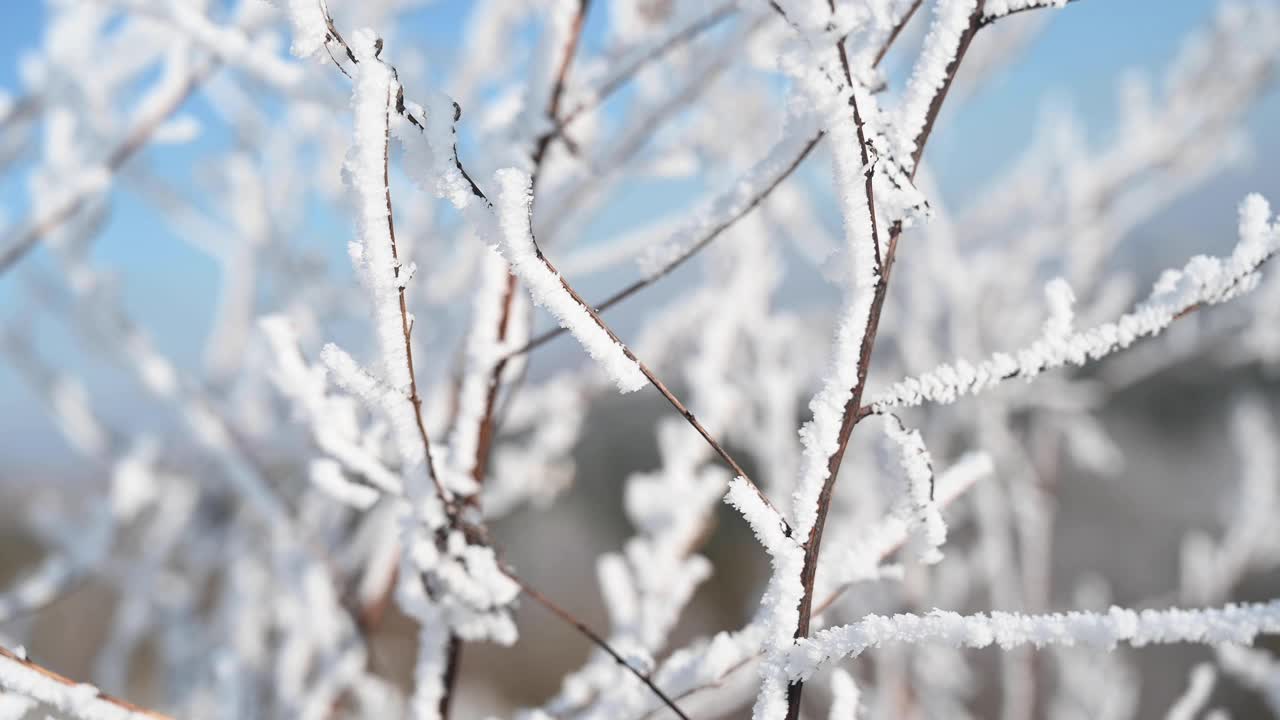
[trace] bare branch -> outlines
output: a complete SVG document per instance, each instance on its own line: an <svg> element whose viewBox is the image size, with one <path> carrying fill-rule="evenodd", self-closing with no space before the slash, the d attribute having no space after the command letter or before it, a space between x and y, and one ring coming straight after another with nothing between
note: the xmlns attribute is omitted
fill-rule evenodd
<svg viewBox="0 0 1280 720"><path fill-rule="evenodd" d="M580 633L641 681L663 702L668 709L683 720L689 720L688 716L680 709L676 703L657 686L647 672L643 672L629 663L602 637L567 610L563 608L513 574L508 573L508 577L518 584L524 593L562 620L573 627Z"/></svg>

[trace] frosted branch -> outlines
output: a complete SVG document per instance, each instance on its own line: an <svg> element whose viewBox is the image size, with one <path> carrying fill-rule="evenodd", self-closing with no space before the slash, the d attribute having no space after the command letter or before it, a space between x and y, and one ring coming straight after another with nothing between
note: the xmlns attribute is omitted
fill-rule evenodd
<svg viewBox="0 0 1280 720"><path fill-rule="evenodd" d="M1147 300L1115 321L1066 335L1053 330L1016 354L998 353L975 365L963 360L896 383L875 397L870 406L877 412L903 406L914 406L929 402L948 404L967 394L975 394L1012 378L1030 379L1046 371L1070 365L1080 366L1126 348L1140 339L1158 335L1179 318L1201 307L1222 303L1256 287L1259 269L1280 250L1280 229L1269 223L1270 209L1259 195L1250 195L1241 206L1240 242L1230 256L1223 258L1196 256L1183 269L1166 271Z"/></svg>
<svg viewBox="0 0 1280 720"><path fill-rule="evenodd" d="M1213 609L1130 610L1116 607L1105 613L1077 612L1034 615L995 612L990 614L964 615L938 610L926 615L902 614L891 616L869 615L855 624L823 630L811 638L799 641L791 652L787 669L793 679L806 679L828 663L844 657L855 657L867 650L888 643L939 643L955 647L982 648L994 645L1006 650L1026 644L1039 648L1051 645L1079 646L1109 650L1122 643L1137 647L1166 643L1249 644L1260 634L1280 634L1280 600L1266 603L1231 605Z"/></svg>
<svg viewBox="0 0 1280 720"><path fill-rule="evenodd" d="M4 648L0 648L0 689L33 699L77 720L164 720L165 716L142 709L103 693L92 685L78 683L51 672Z"/></svg>
<svg viewBox="0 0 1280 720"><path fill-rule="evenodd" d="M529 289L535 303L551 312L624 393L633 392L649 384L638 364L623 345L595 320L583 305L568 291L559 275L549 268L534 243L530 223L530 176L515 169L498 171L495 177L498 187L496 209L500 229L499 244L500 250L511 266L512 270Z"/></svg>

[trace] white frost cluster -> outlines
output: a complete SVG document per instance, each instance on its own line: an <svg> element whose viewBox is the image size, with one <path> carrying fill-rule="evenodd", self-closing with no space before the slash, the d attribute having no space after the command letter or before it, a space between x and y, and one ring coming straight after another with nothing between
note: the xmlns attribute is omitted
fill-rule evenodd
<svg viewBox="0 0 1280 720"><path fill-rule="evenodd" d="M816 595L826 597L837 588L858 581L874 579L881 575L883 560L912 539L913 530L919 527L910 516L902 513L889 513L875 523L857 533L855 540L844 547L831 547L826 550L819 575L821 582ZM994 469L993 459L987 454L974 452L961 457L934 478L932 506L945 507L967 492L974 484L990 476Z"/></svg>

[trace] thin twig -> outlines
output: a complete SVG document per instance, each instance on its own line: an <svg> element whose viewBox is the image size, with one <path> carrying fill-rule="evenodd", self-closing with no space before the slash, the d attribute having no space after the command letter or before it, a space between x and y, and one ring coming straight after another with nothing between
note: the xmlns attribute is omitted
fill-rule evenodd
<svg viewBox="0 0 1280 720"><path fill-rule="evenodd" d="M736 11L735 3L730 2L722 5L710 13L701 17L655 46L613 76L598 88L591 98L575 106L559 119L553 118L554 125L540 140L544 139L548 141L563 137L569 125L586 112L599 106L633 78L646 66L666 55L675 48L689 42L697 36L716 25Z"/></svg>
<svg viewBox="0 0 1280 720"><path fill-rule="evenodd" d="M696 431L700 434L715 453L736 475L743 478L769 507L773 507L772 503L763 491L750 477L742 467L708 431L684 404L662 381L613 331L594 308L587 304L542 252L535 242L535 249L538 258L550 272L559 277L562 288L584 309L597 326L619 345L626 357L636 363L641 372L649 382ZM790 537L791 529L783 520L786 534ZM779 512L779 518L784 517Z"/></svg>
<svg viewBox="0 0 1280 720"><path fill-rule="evenodd" d="M409 318L405 283L400 283L398 287L398 299L409 380L409 400L413 407L415 421L423 447L428 474L442 502L448 510L451 517L456 511L449 494L444 487L434 462L429 435L423 418L421 397L418 389L411 341L412 323ZM392 257L396 264L395 273L398 279L401 271L394 227L393 212L389 180L390 116L395 104L394 98L388 97L386 133L384 137L384 174L383 181L385 190L388 228L390 237Z"/></svg>
<svg viewBox="0 0 1280 720"><path fill-rule="evenodd" d="M579 6L572 23L570 34L566 43L550 94L546 113L551 122L557 124L560 104L567 80L568 72L572 64L585 22L586 15L591 0L579 0ZM541 168L543 159L555 134L554 131L543 134L537 139L531 156L534 169L533 182L535 190L538 174Z"/></svg>
<svg viewBox="0 0 1280 720"><path fill-rule="evenodd" d="M513 574L507 573L509 577L518 585L524 593L562 620L573 627L642 682L675 714L682 720L689 720L688 716L680 709L676 703L657 686L647 672L643 672L632 665L621 655L602 637L567 610L563 608Z"/></svg>
<svg viewBox="0 0 1280 720"><path fill-rule="evenodd" d="M760 194L750 200L743 210L711 229L700 239L657 271L631 283L594 306L598 312L602 313L669 274L703 249L714 240L760 205L777 187L797 169L826 133L819 132ZM915 0L881 45L873 63L873 68L879 65L924 0ZM523 346L508 353L507 358L530 352L568 331L563 327L557 327L548 330L533 338ZM775 5L775 9L786 21L791 22L780 8Z"/></svg>
<svg viewBox="0 0 1280 720"><path fill-rule="evenodd" d="M827 476L819 495L816 517L804 545L805 553L801 576L803 592L795 637L801 640L809 635L817 567L823 533L836 480L854 427L863 416L861 402L868 372L902 228L900 221L891 226L887 248L880 265L866 327L861 344L855 384L843 413L837 448L828 459ZM954 57L945 70L943 83L932 98L923 126L916 137L910 179L914 179L922 154L958 69L981 24L985 0L978 0L967 27L961 36ZM804 683L798 680L788 685L788 707L787 720L798 720ZM860 119L854 103L852 120L857 127L864 165L868 157ZM874 201L871 178L868 173L866 188L867 200L872 212L873 241L879 251L875 233ZM844 48L840 42L842 65L848 82L853 83ZM833 10L835 0L829 0Z"/></svg>
<svg viewBox="0 0 1280 720"><path fill-rule="evenodd" d="M472 476L478 490L467 499L468 504L478 508L481 496L479 489L483 484L496 432L496 403L504 372L509 362L509 357L502 357L489 372L485 409L478 430L477 447ZM552 123L556 122L561 100L581 37L591 0L579 0L578 5L549 95L546 113ZM458 669L463 641L455 634L451 634L448 644L449 659L444 679L444 691L440 703L441 718L448 718L450 703L459 675ZM508 269L507 280L504 286L497 332L497 342L505 341L509 329L514 300L518 288L517 277ZM531 192L536 193L536 187L552 137L549 133L536 141L531 156L533 168ZM455 163L462 169L455 148ZM473 189L479 189L472 183Z"/></svg>
<svg viewBox="0 0 1280 720"><path fill-rule="evenodd" d="M821 132L804 145L792 161L740 210L713 227L702 237L657 271L635 281L594 306L597 312L603 312L672 272L700 251L756 208L787 178L796 170L822 138ZM509 358L527 353L566 332L565 327L556 327L537 336L521 347L510 352L504 357Z"/></svg>

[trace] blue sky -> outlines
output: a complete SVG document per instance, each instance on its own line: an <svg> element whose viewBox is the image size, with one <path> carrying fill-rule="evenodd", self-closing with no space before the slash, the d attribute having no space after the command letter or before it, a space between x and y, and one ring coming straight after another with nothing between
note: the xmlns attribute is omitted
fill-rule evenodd
<svg viewBox="0 0 1280 720"><path fill-rule="evenodd" d="M1030 138L1043 101L1049 98L1077 109L1095 139L1105 137L1112 120L1116 81L1124 69L1158 70L1172 57L1185 33L1208 19L1216 6L1208 0L1083 0L1058 13L1034 46L963 108L954 113L929 146L929 159L948 196L960 197L1004 165ZM199 363L219 278L214 264L158 226L145 205L125 191L114 196L110 221L95 245L95 259L119 275L129 309L168 354L188 368ZM6 438L0 467L37 466L60 442L37 397L0 361L0 437ZM1234 202L1249 188L1275 195L1280 186L1274 170L1257 161L1252 166L1226 175L1210 190L1182 204L1156 225L1173 233L1204 233L1232 227ZM123 422L132 415L130 399L136 390L118 373L81 357L85 350L56 328L41 324L41 342L71 369L87 372L99 408ZM39 46L44 15L42 4L29 0L6 1L0 28L0 89L19 95L18 69L22 54ZM451 56L469 3L440 0L426 7L398 37L434 58ZM1258 158L1280 157L1280 134L1265 130L1280 123L1280 96L1272 91L1249 118ZM162 176L190 179L192 159L221 139L213 135L185 148L171 146L149 152L146 162ZM10 218L20 215L25 202L25 179L16 174L0 178L0 214ZM0 276L0 318L10 318L16 309L17 275ZM678 194L674 188L652 187L636 194L636 208L643 208L646 192L656 196ZM598 33L591 32L586 50L599 45ZM347 230L341 226L329 229L339 239ZM200 115L198 99L189 110ZM1149 253L1160 257L1160 248L1152 246Z"/></svg>

